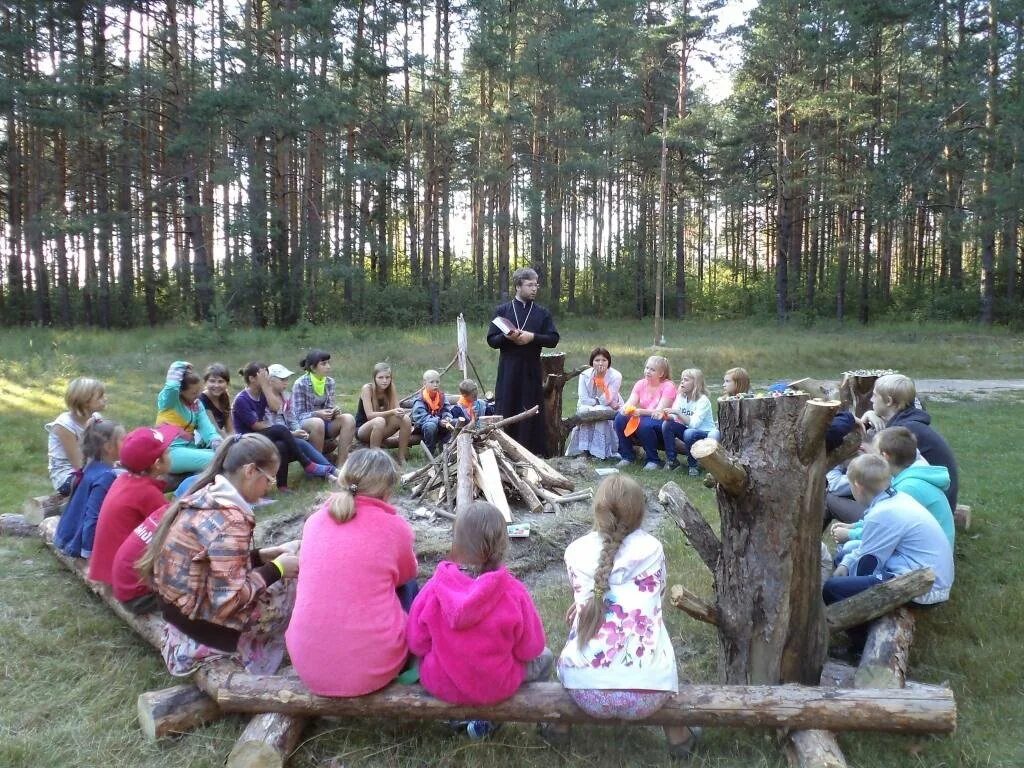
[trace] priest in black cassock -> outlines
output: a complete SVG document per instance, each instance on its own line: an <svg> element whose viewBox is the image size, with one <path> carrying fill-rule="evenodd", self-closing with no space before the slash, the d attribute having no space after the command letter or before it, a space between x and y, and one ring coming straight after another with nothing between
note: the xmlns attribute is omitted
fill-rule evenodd
<svg viewBox="0 0 1024 768"><path fill-rule="evenodd" d="M489 326L487 340L490 346L500 351L495 393L497 413L507 417L515 415L536 405L541 407L536 416L509 426L506 430L511 437L537 455L547 457L543 402L542 371L540 357L542 347L555 347L559 341L559 335L549 311L535 302L539 283L537 274L533 269L523 268L515 271L512 278L516 293L512 301L498 306L494 318L503 318L507 323L505 331L493 322Z"/></svg>

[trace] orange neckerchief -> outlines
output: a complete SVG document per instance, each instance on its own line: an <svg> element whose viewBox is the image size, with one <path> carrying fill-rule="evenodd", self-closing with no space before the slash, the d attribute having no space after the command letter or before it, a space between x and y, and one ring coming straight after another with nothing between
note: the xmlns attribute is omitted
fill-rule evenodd
<svg viewBox="0 0 1024 768"><path fill-rule="evenodd" d="M594 385L595 389L605 395L607 392L606 386L604 378L604 373L600 375L595 375L592 380Z"/></svg>
<svg viewBox="0 0 1024 768"><path fill-rule="evenodd" d="M441 411L443 399L443 395L440 390L432 392L424 388L422 391L422 396L431 414L435 414Z"/></svg>
<svg viewBox="0 0 1024 768"><path fill-rule="evenodd" d="M471 400L464 395L459 398L458 403L468 415L470 425L474 423L476 418L475 407L475 400Z"/></svg>

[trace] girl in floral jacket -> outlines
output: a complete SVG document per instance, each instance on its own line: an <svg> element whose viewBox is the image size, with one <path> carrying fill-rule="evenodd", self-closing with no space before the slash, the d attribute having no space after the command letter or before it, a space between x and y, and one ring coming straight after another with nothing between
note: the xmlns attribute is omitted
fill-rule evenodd
<svg viewBox="0 0 1024 768"><path fill-rule="evenodd" d="M575 599L566 616L571 630L558 662L558 675L576 704L593 717L643 720L661 707L678 691L676 659L661 613L667 577L666 560L661 542L640 528L645 510L644 490L629 477L619 474L605 479L598 488L593 501L594 531L572 542L565 552L565 560ZM671 752L678 757L688 755L697 738L685 725L665 728Z"/></svg>
<svg viewBox="0 0 1024 768"><path fill-rule="evenodd" d="M208 467L194 482L187 495L170 505L137 567L144 582L152 581L164 620L163 657L171 675L187 676L206 661L235 654L250 673L273 674L283 658L285 647L283 634L294 602L294 579L298 571L297 542L257 549L252 545L255 520L251 506L273 486L279 459L277 449L268 438L254 433L228 436Z"/></svg>

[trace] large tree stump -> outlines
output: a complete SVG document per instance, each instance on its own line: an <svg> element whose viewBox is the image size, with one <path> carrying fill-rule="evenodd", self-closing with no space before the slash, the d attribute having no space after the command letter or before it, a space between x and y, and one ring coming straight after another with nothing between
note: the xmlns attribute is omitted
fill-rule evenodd
<svg viewBox="0 0 1024 768"><path fill-rule="evenodd" d="M828 645L821 591L820 540L824 498L825 432L840 402L811 399L803 394L762 398L720 399L718 416L722 437L721 444L697 442L692 453L719 481L716 492L721 521L720 555L704 541L697 550L715 576L720 653L719 668L723 682L734 684L795 682L817 684Z"/></svg>
<svg viewBox="0 0 1024 768"><path fill-rule="evenodd" d="M567 432L562 425L562 394L565 384L585 370L586 365L569 372L564 371L565 354L560 352L542 354L541 359L543 378L544 406L547 456L561 456L564 452Z"/></svg>

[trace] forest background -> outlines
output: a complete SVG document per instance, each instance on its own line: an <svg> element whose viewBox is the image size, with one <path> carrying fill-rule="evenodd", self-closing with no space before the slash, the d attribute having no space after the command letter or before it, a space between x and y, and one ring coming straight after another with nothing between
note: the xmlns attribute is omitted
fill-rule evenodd
<svg viewBox="0 0 1024 768"><path fill-rule="evenodd" d="M1024 0L759 0L741 27L720 31L724 0L329 0L11 1L0 5L0 320L4 324L127 326L194 320L254 327L345 320L402 325L442 321L461 311L484 318L518 266L533 265L543 276L542 301L563 314L645 317L660 307L668 317L876 317L1021 323L1024 96ZM738 68L727 98L694 74L700 61L712 64L730 40L739 46Z"/></svg>

